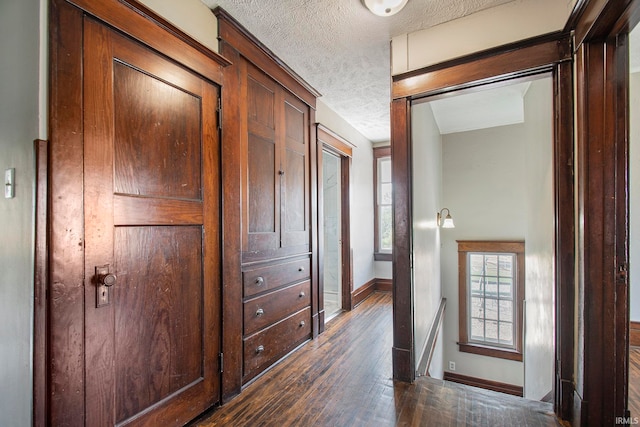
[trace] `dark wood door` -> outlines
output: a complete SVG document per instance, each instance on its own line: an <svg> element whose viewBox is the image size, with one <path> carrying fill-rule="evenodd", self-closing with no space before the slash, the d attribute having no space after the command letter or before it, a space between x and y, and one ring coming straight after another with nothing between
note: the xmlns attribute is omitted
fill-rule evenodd
<svg viewBox="0 0 640 427"><path fill-rule="evenodd" d="M216 111L218 88L207 81L159 55L91 20L85 20L84 81L85 254L86 426L126 425L181 426L219 400L220 294L219 146ZM117 277L114 286L100 287L99 269L108 270Z"/></svg>

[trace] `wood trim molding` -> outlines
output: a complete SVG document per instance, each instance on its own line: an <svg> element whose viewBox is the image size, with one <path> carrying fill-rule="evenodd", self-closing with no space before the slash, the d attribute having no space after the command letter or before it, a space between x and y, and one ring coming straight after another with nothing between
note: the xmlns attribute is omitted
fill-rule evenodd
<svg viewBox="0 0 640 427"><path fill-rule="evenodd" d="M421 359L418 365L417 372L417 376L429 376L429 369L435 347L437 343L437 339L444 319L444 314L446 306L446 298L441 298L441 300L437 311L434 317L426 343L422 353Z"/></svg>
<svg viewBox="0 0 640 427"><path fill-rule="evenodd" d="M352 308L354 308L367 298L373 294L375 290L376 280L375 278L369 281L352 292Z"/></svg>
<svg viewBox="0 0 640 427"><path fill-rule="evenodd" d="M392 279L384 279L374 278L369 281L352 292L352 299L351 297L352 305L352 309L359 305L366 299L371 296L375 292L392 292Z"/></svg>
<svg viewBox="0 0 640 427"><path fill-rule="evenodd" d="M573 63L563 62L556 65L554 76L554 108L555 112L554 125L554 208L556 221L555 240L555 309L557 325L555 329L556 351L555 394L554 405L556 414L565 421L570 419L573 406L574 373L575 265L575 206L574 183L574 109L573 86Z"/></svg>
<svg viewBox="0 0 640 427"><path fill-rule="evenodd" d="M575 9L568 23L572 25L571 29L575 30L575 49L588 40L601 39L607 37L618 20L629 6L633 0L587 0L581 2L580 7Z"/></svg>
<svg viewBox="0 0 640 427"><path fill-rule="evenodd" d="M463 375L445 371L444 376L444 380L466 385L485 389L508 394L516 396L523 397L523 387L515 385L489 380Z"/></svg>
<svg viewBox="0 0 640 427"><path fill-rule="evenodd" d="M84 292L83 282L84 268L82 199L83 201L83 173L82 64L83 12L63 0L51 0L50 5L50 32L49 47L50 63L49 131L50 145L49 149L48 200L57 202L50 204L48 211L49 292L52 298L61 298L55 306L48 310L47 319L48 358L47 387L48 410L45 417L49 425L72 425L85 418L84 392L67 393L68 390L75 390L84 383L84 314L83 310ZM52 366L51 360L60 361Z"/></svg>
<svg viewBox="0 0 640 427"><path fill-rule="evenodd" d="M350 216L351 206L350 196L351 192L352 146L349 142L319 123L315 123L315 130L314 134L317 141L315 152L317 156L313 162L315 166L314 177L318 181L311 187L317 193L311 200L317 200L317 205L311 208L317 218L316 227L318 231L317 244L314 248L320 248L313 253L318 252L318 279L315 283L320 284L316 301L318 301L318 308L324 318L324 296L323 292L324 276L324 239L323 235L324 225L324 195L322 190L323 182L323 151L326 150L340 158L341 174L340 178L341 192L341 210L342 214L341 223L341 266L342 270L341 287L341 303L344 310L351 310L353 306L352 300L353 278L353 257L350 232L351 228ZM324 332L324 319L319 324L319 333Z"/></svg>
<svg viewBox="0 0 640 427"><path fill-rule="evenodd" d="M316 123L317 129L317 134L318 142L322 143L329 147L339 155L348 157L352 157L352 151L354 146L347 140L343 138L320 123Z"/></svg>
<svg viewBox="0 0 640 427"><path fill-rule="evenodd" d="M413 306L412 273L412 201L411 172L412 168L411 145L411 107L410 100L406 98L393 100L391 104L391 118L392 178L394 187L393 196L393 225L394 229L393 238L393 327L394 333L393 342L393 378L400 381L411 382L415 381L414 334L413 327L414 323Z"/></svg>
<svg viewBox="0 0 640 427"><path fill-rule="evenodd" d="M212 11L218 19L218 30L221 43L227 43L237 49L239 53L271 77L312 108L316 109L316 98L322 95L296 73L234 18L221 7L217 7Z"/></svg>
<svg viewBox="0 0 640 427"><path fill-rule="evenodd" d="M68 2L139 41L171 58L216 83L221 83L223 79L223 68L229 65L229 61L193 39L148 8L134 0L65 0Z"/></svg>
<svg viewBox="0 0 640 427"><path fill-rule="evenodd" d="M629 333L630 337L629 344L632 346L640 346L640 322L636 321L631 321L629 327Z"/></svg>
<svg viewBox="0 0 640 427"><path fill-rule="evenodd" d="M468 241L458 240L458 268L459 322L459 351L493 357L517 361L523 361L523 343L524 313L523 308L525 273L524 263L525 241ZM515 310L515 319L513 324L515 329L514 348L504 348L493 346L489 343L476 342L470 341L470 332L468 328L468 321L469 315L468 300L469 290L467 281L468 271L468 252L483 252L514 253L517 265L517 275L514 301L516 305Z"/></svg>
<svg viewBox="0 0 640 427"><path fill-rule="evenodd" d="M380 279L376 279L376 291L383 292L392 292L393 283L392 279L382 279L378 278Z"/></svg>
<svg viewBox="0 0 640 427"><path fill-rule="evenodd" d="M36 161L35 231L34 278L34 332L33 355L33 426L38 427L43 427L47 425L46 416L48 412L47 403L47 361L49 360L47 350L47 310L48 258L47 251L48 243L47 238L48 156L48 140L36 140L34 144Z"/></svg>
<svg viewBox="0 0 640 427"><path fill-rule="evenodd" d="M568 33L554 33L533 38L474 54L452 61L394 76L392 84L392 99L421 96L427 94L432 94L457 88L477 86L517 76L524 76L524 73L533 74L549 69L551 64L572 60L571 38Z"/></svg>

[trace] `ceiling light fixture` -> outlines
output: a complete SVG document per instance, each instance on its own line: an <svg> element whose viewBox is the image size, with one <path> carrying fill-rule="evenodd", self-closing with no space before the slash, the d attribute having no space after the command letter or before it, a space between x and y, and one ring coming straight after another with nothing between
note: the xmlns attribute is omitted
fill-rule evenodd
<svg viewBox="0 0 640 427"><path fill-rule="evenodd" d="M390 16L395 14L401 10L407 4L408 0L362 0L365 6L373 13L379 16Z"/></svg>

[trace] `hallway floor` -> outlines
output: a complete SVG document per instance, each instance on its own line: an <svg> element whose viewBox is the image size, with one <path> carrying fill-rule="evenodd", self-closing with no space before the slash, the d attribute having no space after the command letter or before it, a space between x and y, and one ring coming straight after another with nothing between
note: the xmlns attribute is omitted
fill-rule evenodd
<svg viewBox="0 0 640 427"><path fill-rule="evenodd" d="M247 387L238 397L192 425L200 427L223 426L303 426L307 427L340 426L488 426L561 426L549 404L525 399L425 377L419 377L413 385L392 381L391 349L392 345L392 301L390 293L376 293L352 311L342 313L327 325L325 333L307 344Z"/></svg>

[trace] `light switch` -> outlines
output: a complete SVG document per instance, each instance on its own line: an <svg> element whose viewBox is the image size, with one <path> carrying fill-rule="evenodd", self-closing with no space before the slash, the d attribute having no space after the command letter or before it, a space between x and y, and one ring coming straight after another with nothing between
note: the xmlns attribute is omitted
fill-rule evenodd
<svg viewBox="0 0 640 427"><path fill-rule="evenodd" d="M5 198L9 199L15 197L15 168L11 168L6 170L5 171L5 177L4 181L5 187Z"/></svg>

